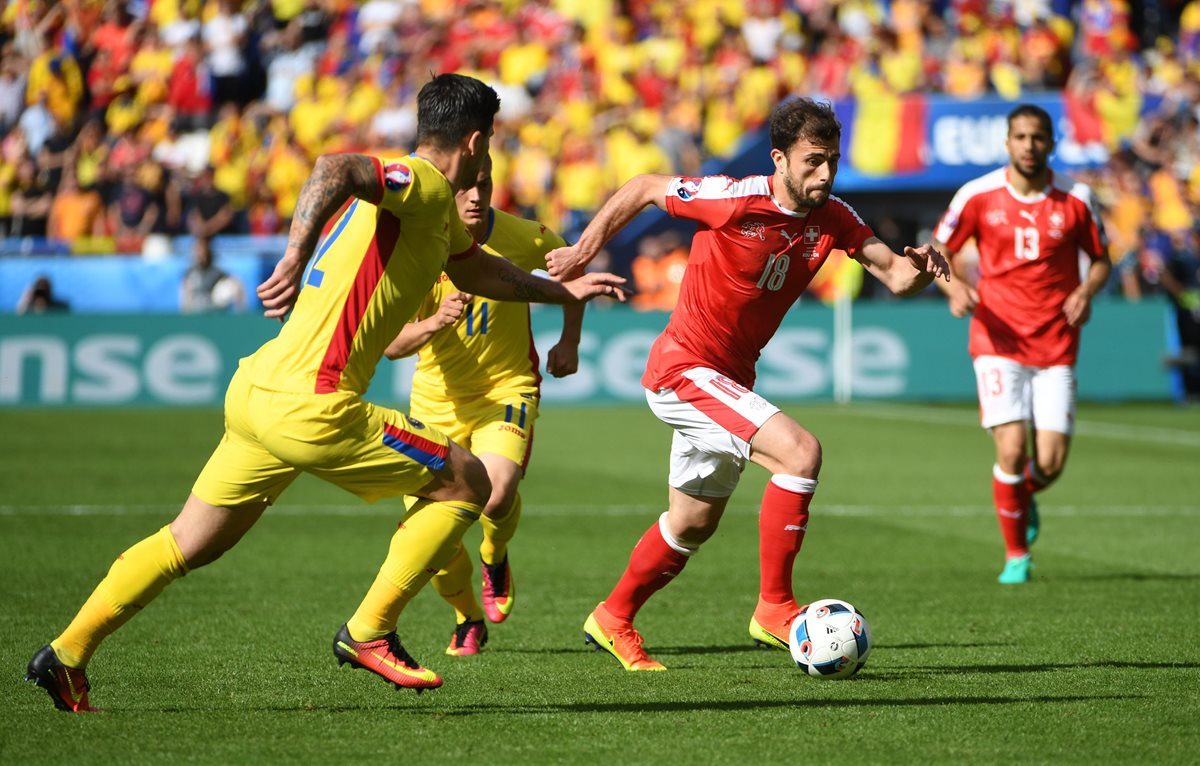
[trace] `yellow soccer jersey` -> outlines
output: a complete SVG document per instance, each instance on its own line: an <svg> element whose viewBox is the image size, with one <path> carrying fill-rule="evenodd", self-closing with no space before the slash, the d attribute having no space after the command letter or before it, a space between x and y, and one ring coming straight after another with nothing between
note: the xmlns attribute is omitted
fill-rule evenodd
<svg viewBox="0 0 1200 766"><path fill-rule="evenodd" d="M541 380L538 356L532 340L528 303L502 302L475 296L454 328L437 333L419 352L411 397L413 408L446 400L468 403L483 398L494 399L515 394L538 394ZM545 254L565 244L564 240L541 224L492 209L489 230L480 244L486 252L505 258L527 271L545 267ZM422 319L434 315L445 297L458 290L443 273L421 305L418 315Z"/></svg>
<svg viewBox="0 0 1200 766"><path fill-rule="evenodd" d="M449 257L466 257L474 253L475 243L458 216L454 190L443 174L426 160L414 155L397 160L374 159L380 177L381 199L374 204L354 198L321 243L311 261L296 305L279 335L243 361L255 386L270 390L302 393L365 392L383 351L415 313Z"/></svg>

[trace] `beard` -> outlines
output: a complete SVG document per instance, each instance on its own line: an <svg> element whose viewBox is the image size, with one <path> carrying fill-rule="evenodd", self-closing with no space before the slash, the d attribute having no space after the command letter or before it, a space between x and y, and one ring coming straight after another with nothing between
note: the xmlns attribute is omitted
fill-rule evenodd
<svg viewBox="0 0 1200 766"><path fill-rule="evenodd" d="M1044 173L1047 168L1047 160L1035 160L1031 168L1027 170L1018 162L1012 163L1013 169L1024 178L1029 179L1035 179Z"/></svg>
<svg viewBox="0 0 1200 766"><path fill-rule="evenodd" d="M828 195L818 201L810 200L803 190L797 186L793 180L788 176L784 174L783 179L784 185L793 203L796 205L798 210L809 210L819 208L827 201Z"/></svg>

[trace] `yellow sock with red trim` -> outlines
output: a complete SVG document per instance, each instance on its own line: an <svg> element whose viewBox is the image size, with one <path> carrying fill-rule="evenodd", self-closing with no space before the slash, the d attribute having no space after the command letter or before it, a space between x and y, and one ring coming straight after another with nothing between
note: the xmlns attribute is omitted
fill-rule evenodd
<svg viewBox="0 0 1200 766"><path fill-rule="evenodd" d="M456 623L483 620L483 611L474 591L472 579L473 569L471 558L461 544L446 566L433 577L432 585L447 603L454 607L456 614Z"/></svg>
<svg viewBox="0 0 1200 766"><path fill-rule="evenodd" d="M406 605L434 575L446 566L459 548L464 534L481 513L480 505L463 502L438 502L422 499L415 503L391 539L388 554L365 598L346 625L353 640L362 642L376 640L394 631L400 615Z"/></svg>
<svg viewBox="0 0 1200 766"><path fill-rule="evenodd" d="M141 610L174 580L186 574L188 570L185 560L168 525L134 545L120 555L63 633L50 643L60 661L69 667L84 668L101 642Z"/></svg>
<svg viewBox="0 0 1200 766"><path fill-rule="evenodd" d="M507 554L507 545L513 539L521 516L522 500L519 492L514 495L512 503L502 514L494 517L483 515L480 520L483 532L483 536L480 548L480 553L482 561L487 564L495 564L503 561Z"/></svg>

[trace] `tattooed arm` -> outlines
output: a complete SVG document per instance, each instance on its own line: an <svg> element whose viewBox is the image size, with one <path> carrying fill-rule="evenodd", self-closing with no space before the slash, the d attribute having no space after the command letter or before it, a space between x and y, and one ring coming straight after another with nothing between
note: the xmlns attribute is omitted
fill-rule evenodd
<svg viewBox="0 0 1200 766"><path fill-rule="evenodd" d="M298 198L284 255L276 266L272 275L258 287L257 293L263 304L265 317L282 319L292 308L300 291L300 281L317 245L323 227L345 201L352 196L374 203L379 201L382 189L377 162L373 157L355 154L328 154L319 157Z"/></svg>
<svg viewBox="0 0 1200 766"><path fill-rule="evenodd" d="M470 257L448 261L444 269L454 285L465 292L475 294L502 301L563 304L584 302L600 295L609 295L624 301L625 295L620 287L626 280L611 274L599 273L587 274L575 280L561 283L532 275L504 258L478 251Z"/></svg>

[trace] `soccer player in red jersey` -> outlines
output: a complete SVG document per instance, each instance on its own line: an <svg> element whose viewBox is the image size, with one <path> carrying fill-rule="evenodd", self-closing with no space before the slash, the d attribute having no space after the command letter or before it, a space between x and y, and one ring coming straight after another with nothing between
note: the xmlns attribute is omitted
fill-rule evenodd
<svg viewBox="0 0 1200 766"><path fill-rule="evenodd" d="M877 238L848 204L830 194L840 157L841 127L829 105L799 98L778 105L770 120L772 176L686 178L644 174L629 181L606 202L575 245L548 254L551 275L570 276L587 264L604 244L649 204L698 223L676 310L653 346L642 381L651 411L675 430L670 461L668 510L650 526L633 550L628 566L610 595L586 618L585 638L614 655L628 671L662 670L664 666L647 656L633 618L648 599L680 573L691 556L714 533L747 460L765 467L772 475L763 497L760 516L760 594L748 631L758 643L787 650L789 625L799 611L792 589L793 564L803 541L821 462L821 445L813 434L753 391L756 359L790 308L834 249L844 249L896 294L912 294L949 272L948 264L932 245L905 248L901 256Z"/></svg>
<svg viewBox="0 0 1200 766"><path fill-rule="evenodd" d="M1054 145L1051 117L1035 105L1020 105L1009 114L1006 147L1010 157L1008 165L967 183L954 196L935 233L955 264L955 281L942 286L955 317L971 314L968 349L976 372L982 426L992 432L996 453L993 475L993 498L1006 549L1006 564L998 578L1003 585L1029 581L1032 567L1029 549L1039 527L1033 495L1060 476L1068 454L1074 422L1075 366L1081 327L1089 318L1091 300L1102 287L1111 272L1102 225L1087 186L1055 173L1046 164ZM960 260L953 257L972 238L979 252L979 278L975 284L965 277ZM1090 260L1085 279L1080 274L1080 251ZM1028 458L1027 444L1032 436L1032 459Z"/></svg>

